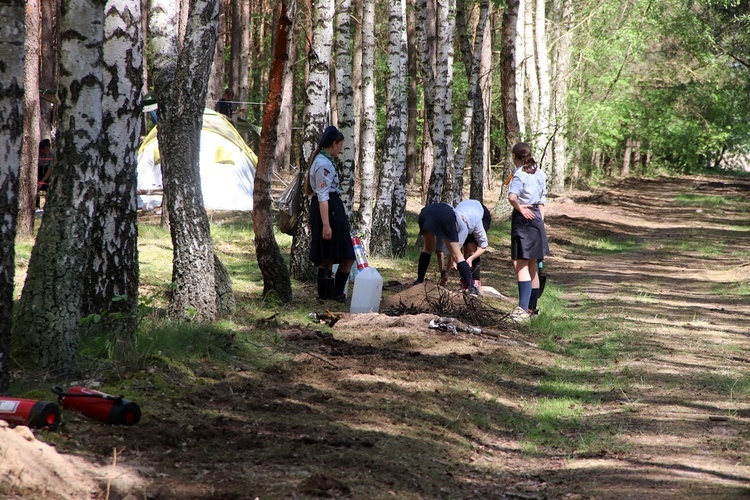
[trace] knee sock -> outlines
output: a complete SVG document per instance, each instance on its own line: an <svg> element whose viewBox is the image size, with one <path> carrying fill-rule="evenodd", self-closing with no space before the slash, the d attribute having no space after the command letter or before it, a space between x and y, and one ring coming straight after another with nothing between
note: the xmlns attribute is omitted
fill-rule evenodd
<svg viewBox="0 0 750 500"><path fill-rule="evenodd" d="M328 270L324 268L320 268L319 266L317 276L319 279L328 277Z"/></svg>
<svg viewBox="0 0 750 500"><path fill-rule="evenodd" d="M468 284L472 284L472 276L470 267L466 261L463 261L459 263L458 262L457 267L462 279Z"/></svg>
<svg viewBox="0 0 750 500"><path fill-rule="evenodd" d="M539 296L540 288L532 288L528 309L533 310L537 309L537 304Z"/></svg>
<svg viewBox="0 0 750 500"><path fill-rule="evenodd" d="M529 307L529 302L531 297L532 289L532 280L518 282L519 300L519 306L525 311L527 311Z"/></svg>
<svg viewBox="0 0 750 500"><path fill-rule="evenodd" d="M481 257L477 257L472 263L472 267L471 268L473 280L480 280L481 278L481 271L480 267L481 261Z"/></svg>
<svg viewBox="0 0 750 500"><path fill-rule="evenodd" d="M418 265L418 271L417 282L421 283L423 281L431 259L431 253L422 252L420 255Z"/></svg>
<svg viewBox="0 0 750 500"><path fill-rule="evenodd" d="M348 281L349 277L349 273L342 272L337 270L335 277L334 285L335 297L339 297L344 295L344 291Z"/></svg>

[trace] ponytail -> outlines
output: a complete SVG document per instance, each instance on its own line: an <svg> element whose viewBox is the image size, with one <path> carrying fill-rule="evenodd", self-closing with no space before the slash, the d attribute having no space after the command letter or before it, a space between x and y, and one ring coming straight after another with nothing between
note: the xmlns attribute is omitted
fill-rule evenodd
<svg viewBox="0 0 750 500"><path fill-rule="evenodd" d="M512 151L513 155L520 161L524 172L531 174L535 173L537 169L537 163L531 153L531 149L529 145L522 142L520 142L513 146Z"/></svg>

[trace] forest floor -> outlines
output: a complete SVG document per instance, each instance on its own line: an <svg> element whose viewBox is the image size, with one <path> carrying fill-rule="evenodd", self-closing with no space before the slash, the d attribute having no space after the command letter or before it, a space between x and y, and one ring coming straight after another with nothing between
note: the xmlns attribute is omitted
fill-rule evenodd
<svg viewBox="0 0 750 500"><path fill-rule="evenodd" d="M512 299L477 299L502 315L496 326L480 334L443 331L427 327L436 314L391 316L384 314L349 315L331 305L336 324L291 325L271 317L259 322L275 331L286 356L259 369L209 358L190 372L163 362L132 378L129 394L136 394L144 412L139 425L114 428L66 413L66 425L55 432L0 429L0 498L270 498L661 499L748 498L750 489L750 178L696 177L627 179L593 191L571 193L550 201L546 218L552 254L545 262L550 290L540 299L541 318L519 326L501 317L515 305ZM499 247L483 257L484 283L515 298L507 249ZM383 293L392 307L426 294L426 288L388 283Z"/></svg>

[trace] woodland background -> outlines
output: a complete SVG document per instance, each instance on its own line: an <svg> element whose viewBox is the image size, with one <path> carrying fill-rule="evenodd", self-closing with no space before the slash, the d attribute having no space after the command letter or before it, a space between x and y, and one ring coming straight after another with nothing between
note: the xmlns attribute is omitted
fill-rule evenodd
<svg viewBox="0 0 750 500"><path fill-rule="evenodd" d="M479 198L501 215L506 209L503 190L497 200L485 199L484 188L508 175L508 147L518 140L528 141L548 175L550 194L611 177L660 172L695 173L708 169L747 170L750 46L748 1L546 1L467 2L460 0L275 2L199 0L54 0L10 0L0 5L5 22L0 31L0 144L3 161L0 184L0 388L8 387L11 341L56 376L77 371L80 335L107 333L128 340L137 327L138 292L137 215L135 204L135 155L146 126L141 102L152 91L157 98L166 196L165 215L173 240L173 270L168 315L177 320L212 321L233 311L234 301L227 274L212 248L208 218L200 198L197 148L203 107L212 107L224 86L231 87L247 114L239 122L259 156L253 217L258 263L264 277L264 294L290 301L292 281L311 277L305 202L289 259L281 255L276 241L270 191L275 173L301 173L324 126L335 122L348 138L339 166L348 209L371 254L400 256L406 247L405 187L419 182L424 203ZM14 298L14 244L17 233L33 233L37 143L54 132L57 154L54 172L21 297ZM93 314L100 316L98 322L81 323Z"/></svg>

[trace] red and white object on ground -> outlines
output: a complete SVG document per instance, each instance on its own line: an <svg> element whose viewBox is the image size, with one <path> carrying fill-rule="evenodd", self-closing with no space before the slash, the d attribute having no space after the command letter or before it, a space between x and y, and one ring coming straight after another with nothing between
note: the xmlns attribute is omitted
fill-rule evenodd
<svg viewBox="0 0 750 500"><path fill-rule="evenodd" d="M364 250L362 242L360 238L356 236L352 236L351 238L354 249L355 256L357 264L357 271L360 271L364 269L369 267L369 266Z"/></svg>
<svg viewBox="0 0 750 500"><path fill-rule="evenodd" d="M136 425L141 419L141 410L137 404L119 396L115 396L81 386L74 386L64 393L61 388L55 387L51 390L58 396L63 408L76 410L86 416L104 423L115 425Z"/></svg>
<svg viewBox="0 0 750 500"><path fill-rule="evenodd" d="M34 428L48 428L51 430L56 430L62 422L60 408L57 403L51 402L0 396L0 419L5 421L12 425L23 425Z"/></svg>

